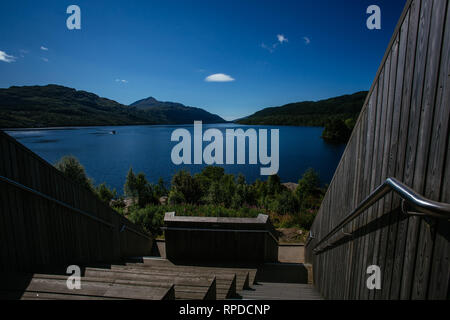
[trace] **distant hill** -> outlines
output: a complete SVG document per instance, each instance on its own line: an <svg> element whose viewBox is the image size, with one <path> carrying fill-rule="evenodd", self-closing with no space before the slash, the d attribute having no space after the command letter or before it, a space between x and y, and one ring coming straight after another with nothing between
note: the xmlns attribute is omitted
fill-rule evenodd
<svg viewBox="0 0 450 320"><path fill-rule="evenodd" d="M201 109L194 108L189 112L181 107L175 106L170 110L159 110L159 107L149 110L139 107L127 106L85 91L78 91L74 89L57 85L48 85L44 86L24 86L20 87L14 86L7 89L0 89L0 128L47 127L72 126L117 125L156 124L171 124L192 123L191 114L198 116L194 119L209 122L216 117ZM220 123L224 121L219 116Z"/></svg>
<svg viewBox="0 0 450 320"><path fill-rule="evenodd" d="M221 123L226 122L223 118L199 108L191 107L186 106L180 103L159 101L152 97L150 97L145 99L139 100L131 104L130 106L135 107L140 110L144 111L149 114L151 118L163 123L167 122L179 124L192 123L196 120L201 120L205 123Z"/></svg>
<svg viewBox="0 0 450 320"><path fill-rule="evenodd" d="M288 104L283 106L266 108L251 115L245 118L234 121L241 124L258 125L281 125L304 126L323 126L330 121L338 119L343 121L351 119L355 120L360 112L367 94L367 90L349 95L345 95L315 102L311 101L307 101Z"/></svg>

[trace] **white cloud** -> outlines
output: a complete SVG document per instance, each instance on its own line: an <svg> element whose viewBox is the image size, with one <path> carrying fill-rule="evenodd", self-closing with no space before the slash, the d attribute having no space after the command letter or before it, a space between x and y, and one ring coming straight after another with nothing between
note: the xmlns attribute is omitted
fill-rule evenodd
<svg viewBox="0 0 450 320"><path fill-rule="evenodd" d="M277 34L277 42L276 42L271 45L267 45L264 43L261 44L261 47L267 50L271 53L277 48L277 46L282 44L286 42L287 44L288 40L283 34Z"/></svg>
<svg viewBox="0 0 450 320"><path fill-rule="evenodd" d="M288 42L288 40L283 34L279 34L278 33L277 38L280 43L287 42Z"/></svg>
<svg viewBox="0 0 450 320"><path fill-rule="evenodd" d="M41 46L40 49L44 51L48 51L49 49L47 47Z"/></svg>
<svg viewBox="0 0 450 320"><path fill-rule="evenodd" d="M118 82L123 83L128 83L128 81L124 79L117 79L114 81Z"/></svg>
<svg viewBox="0 0 450 320"><path fill-rule="evenodd" d="M304 38L303 36L303 40L304 40L306 45L310 44L311 41L310 38L305 36Z"/></svg>
<svg viewBox="0 0 450 320"><path fill-rule="evenodd" d="M228 75L221 73L216 73L218 74L213 74L205 78L205 81L208 82L230 82L235 80L235 79Z"/></svg>
<svg viewBox="0 0 450 320"><path fill-rule="evenodd" d="M47 58L43 57L41 58L44 62L48 62L49 60Z"/></svg>
<svg viewBox="0 0 450 320"><path fill-rule="evenodd" d="M7 62L5 63L15 62L16 59L17 58L11 55L6 54L4 51L0 51L0 61Z"/></svg>

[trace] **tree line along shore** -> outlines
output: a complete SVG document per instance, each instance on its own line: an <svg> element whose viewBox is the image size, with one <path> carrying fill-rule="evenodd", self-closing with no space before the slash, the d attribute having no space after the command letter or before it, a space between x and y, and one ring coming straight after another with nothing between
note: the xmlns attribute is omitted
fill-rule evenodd
<svg viewBox="0 0 450 320"><path fill-rule="evenodd" d="M260 213L268 214L274 226L278 229L293 228L298 230L295 241L303 241L310 227L319 208L327 187L321 186L318 173L311 168L305 171L301 176L297 184L291 183L283 184L279 176L275 175L270 176L264 181L258 179L252 183L248 183L242 174L236 175L226 174L223 167L207 166L200 173L192 174L184 170L180 170L172 176L169 187L161 177L156 184L150 183L143 172L135 173L131 167L127 174L122 195L117 190L109 188L105 182L94 186L92 179L88 177L82 164L73 156L64 156L54 166L71 180L91 190L99 199L155 237L162 236L161 228L165 212L175 212L179 215L196 216L235 217L255 217Z"/></svg>

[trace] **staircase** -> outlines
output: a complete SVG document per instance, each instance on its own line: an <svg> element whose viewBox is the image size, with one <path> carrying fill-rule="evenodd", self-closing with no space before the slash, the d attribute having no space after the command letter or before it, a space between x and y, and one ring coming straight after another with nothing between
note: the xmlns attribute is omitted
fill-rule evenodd
<svg viewBox="0 0 450 320"><path fill-rule="evenodd" d="M2 286L0 290L0 299L17 299L50 300L54 299L73 300L85 300L130 299L153 300L201 300L252 299L265 300L288 299L299 300L304 299L313 300L321 298L308 283L307 268L300 264L289 264L277 263L265 264L258 267L219 265L205 265L175 264L168 260L160 258L136 258L122 264L104 265L82 268L81 289L69 290L66 285L67 275L61 272L36 273L32 274L20 273L0 273L0 279Z"/></svg>

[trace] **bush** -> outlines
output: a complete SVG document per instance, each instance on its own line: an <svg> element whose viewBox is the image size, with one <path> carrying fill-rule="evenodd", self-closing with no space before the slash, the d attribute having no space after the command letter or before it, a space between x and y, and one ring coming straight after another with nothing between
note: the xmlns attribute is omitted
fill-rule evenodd
<svg viewBox="0 0 450 320"><path fill-rule="evenodd" d="M169 193L168 199L168 203L171 205L177 205L182 204L186 202L186 200L184 196L180 191L172 189Z"/></svg>
<svg viewBox="0 0 450 320"><path fill-rule="evenodd" d="M274 200L272 201L270 209L282 215L290 214L294 214L299 211L298 210L299 208L299 204L298 200L291 191L284 191L276 196Z"/></svg>
<svg viewBox="0 0 450 320"><path fill-rule="evenodd" d="M316 212L312 210L307 210L305 211L300 213L299 217L298 218L298 222L300 226L301 227L307 230L310 230L311 227L313 222L316 215Z"/></svg>
<svg viewBox="0 0 450 320"><path fill-rule="evenodd" d="M144 208L134 207L130 208L128 218L134 223L141 226L144 230L148 232L155 237L162 234L162 229L165 211L163 206L154 206L151 205Z"/></svg>
<svg viewBox="0 0 450 320"><path fill-rule="evenodd" d="M305 171L305 172L300 180L298 181L298 185L295 191L297 196L301 202L306 198L311 195L315 193L320 186L320 180L319 175L314 169L310 168Z"/></svg>

